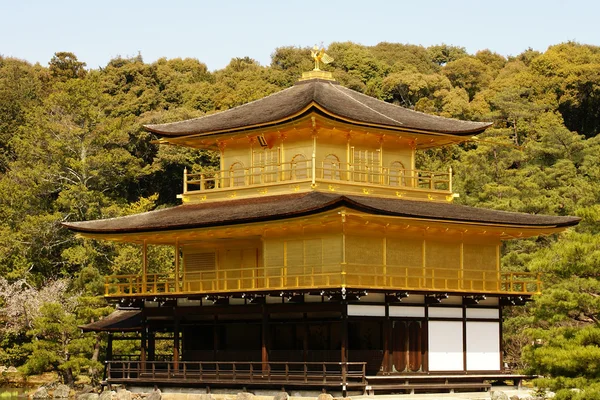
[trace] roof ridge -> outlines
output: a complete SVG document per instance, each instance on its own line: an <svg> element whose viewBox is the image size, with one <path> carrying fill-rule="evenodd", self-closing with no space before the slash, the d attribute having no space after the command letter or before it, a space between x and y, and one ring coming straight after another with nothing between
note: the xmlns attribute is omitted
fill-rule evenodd
<svg viewBox="0 0 600 400"><path fill-rule="evenodd" d="M344 86L341 86L342 88L372 100L377 100L387 105L398 107L409 112L439 119L446 120L451 119L451 120L469 125L472 124L491 125L493 124L489 122L473 121L467 120L463 120L451 117L444 117L439 115L431 114L416 110L410 108L387 102L352 89L348 88ZM362 104L363 103L344 92L345 95ZM339 91L343 93L342 89L338 89ZM369 108L371 107L364 105ZM381 115L385 115L380 113Z"/></svg>
<svg viewBox="0 0 600 400"><path fill-rule="evenodd" d="M295 87L295 85L291 85L293 86L288 87L276 92L272 93L269 95L251 101L234 107L223 110L218 111L210 114L206 114L199 117L178 121L163 123L153 124L149 124L143 125L146 129L151 129L148 127L168 124L187 123L191 121L197 121L206 118L221 114L230 111L240 109L244 107L254 103L262 100L266 97L275 96L285 92Z"/></svg>
<svg viewBox="0 0 600 400"><path fill-rule="evenodd" d="M388 116L376 110L360 101L360 100L356 99L333 85L329 83L332 87L341 93L345 96L358 103L373 112L383 117L388 119L401 125L404 125L404 123ZM360 92L355 92L358 93Z"/></svg>

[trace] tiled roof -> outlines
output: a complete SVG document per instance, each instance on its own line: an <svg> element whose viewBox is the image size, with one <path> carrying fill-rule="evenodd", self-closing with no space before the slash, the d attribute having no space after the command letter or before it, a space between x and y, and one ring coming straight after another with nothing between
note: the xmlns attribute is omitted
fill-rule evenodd
<svg viewBox="0 0 600 400"><path fill-rule="evenodd" d="M577 217L537 215L502 211L445 203L361 196L343 195L332 193L309 192L305 193L222 201L189 205L184 205L123 217L92 221L64 223L66 227L76 232L89 233L122 233L145 232L233 225L245 223L284 219L315 214L343 207L371 214L425 219L437 221L479 223L494 225L537 227L566 227L576 225L581 219Z"/></svg>
<svg viewBox="0 0 600 400"><path fill-rule="evenodd" d="M144 126L149 130L164 136L173 137L240 130L249 127L274 125L310 112L315 104L328 113L357 124L374 125L386 128L398 128L456 135L472 135L480 133L492 124L488 123L465 121L435 116L415 111L379 100L342 86L335 82L313 79L299 82L295 85L279 92L255 101L224 111L194 119L171 123L148 125Z"/></svg>
<svg viewBox="0 0 600 400"><path fill-rule="evenodd" d="M96 332L105 331L114 331L118 332L131 331L136 331L141 329L142 323L141 310L122 310L118 309L102 319L80 327L84 332L88 332L92 331Z"/></svg>

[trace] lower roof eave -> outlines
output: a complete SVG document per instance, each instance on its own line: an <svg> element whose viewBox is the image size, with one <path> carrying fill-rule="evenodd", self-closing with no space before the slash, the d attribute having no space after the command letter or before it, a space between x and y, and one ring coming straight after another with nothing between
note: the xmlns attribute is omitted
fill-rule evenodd
<svg viewBox="0 0 600 400"><path fill-rule="evenodd" d="M527 237L559 232L580 222L580 218L524 214L471 207L446 203L371 197L321 192L302 193L187 205L183 205L130 216L95 221L63 223L64 226L85 237L127 240L127 235L151 235L160 232L169 232L243 226L260 223L287 221L297 218L325 215L345 210L375 218L390 218L401 220L462 226L477 226L481 228L507 229L507 238Z"/></svg>
<svg viewBox="0 0 600 400"><path fill-rule="evenodd" d="M101 319L79 327L84 332L132 332L139 331L142 326L142 317L140 309L117 309L107 316Z"/></svg>

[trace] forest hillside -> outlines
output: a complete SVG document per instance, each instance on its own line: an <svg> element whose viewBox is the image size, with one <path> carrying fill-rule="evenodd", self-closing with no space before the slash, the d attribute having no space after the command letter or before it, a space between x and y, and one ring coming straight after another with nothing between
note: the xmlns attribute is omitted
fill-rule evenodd
<svg viewBox="0 0 600 400"><path fill-rule="evenodd" d="M248 57L235 58L223 69L211 71L198 59L162 59L146 64L141 57L113 59L101 69L90 69L72 53L58 52L46 66L0 56L0 316L0 365L15 366L27 375L55 369L67 383L83 373L97 379L106 339L100 334L82 334L76 325L90 322L112 311L102 299L104 275L139 272L140 248L129 245L78 239L60 223L126 215L177 204L176 194L182 192L182 170L199 171L215 168L215 153L152 144L153 136L142 128L143 124L169 122L221 111L265 96L293 85L302 72L313 68L309 48L281 47L273 51L271 65L263 66ZM505 311L505 362L521 371L548 376L538 384L557 391L560 399L600 398L600 137L600 47L570 42L556 45L541 53L530 49L507 58L485 49L469 55L464 48L444 44L430 47L391 43L368 46L340 42L331 44L327 52L336 60L327 67L341 84L379 99L423 112L453 118L494 122L493 127L466 144L419 153L419 168L436 170L452 166L459 203L480 207L532 213L581 216L581 225L561 235L509 242L503 248L502 259L505 270L543 272L544 292L525 306ZM171 249L153 248L149 270L156 273L172 267ZM560 389L574 387L586 390L581 392Z"/></svg>

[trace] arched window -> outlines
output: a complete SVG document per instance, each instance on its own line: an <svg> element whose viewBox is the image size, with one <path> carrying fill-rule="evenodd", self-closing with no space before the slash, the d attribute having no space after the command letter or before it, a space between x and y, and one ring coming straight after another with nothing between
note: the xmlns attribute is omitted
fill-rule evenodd
<svg viewBox="0 0 600 400"><path fill-rule="evenodd" d="M389 186L405 186L406 184L405 179L406 171L403 164L399 161L395 161L391 163L389 171Z"/></svg>
<svg viewBox="0 0 600 400"><path fill-rule="evenodd" d="M308 163L305 156L301 154L297 154L292 158L291 165L291 180L298 179L307 179L309 174L308 173Z"/></svg>
<svg viewBox="0 0 600 400"><path fill-rule="evenodd" d="M325 157L323 164L323 179L336 180L340 180L340 162L338 157L334 154L330 154Z"/></svg>
<svg viewBox="0 0 600 400"><path fill-rule="evenodd" d="M245 170L243 164L240 162L234 162L230 167L229 171L230 181L230 185L235 187L240 186L245 186L246 182L245 181Z"/></svg>

